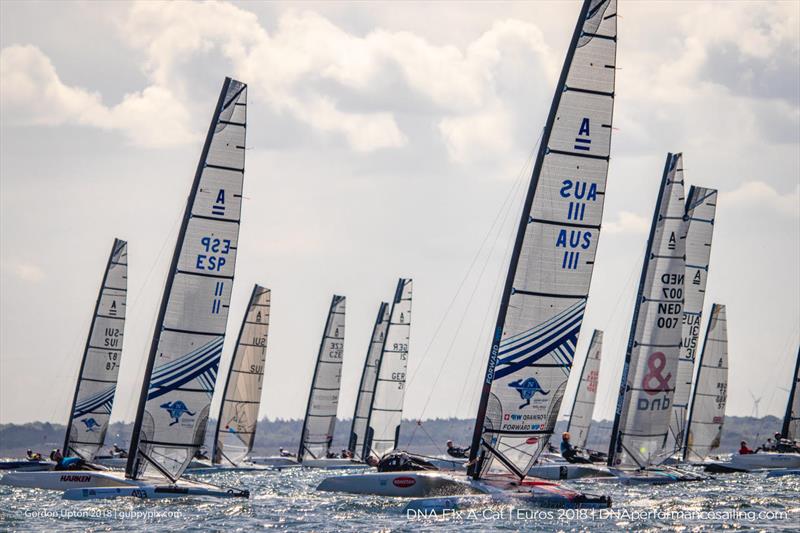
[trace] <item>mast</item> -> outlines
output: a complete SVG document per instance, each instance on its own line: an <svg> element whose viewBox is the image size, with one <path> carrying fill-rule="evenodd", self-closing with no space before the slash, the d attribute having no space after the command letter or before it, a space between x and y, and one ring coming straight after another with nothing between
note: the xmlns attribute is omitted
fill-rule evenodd
<svg viewBox="0 0 800 533"><path fill-rule="evenodd" d="M316 459L324 458L329 450L334 433L339 396L345 327L345 296L333 295L319 349L310 389L297 458L301 464L306 453ZM314 419L320 419L322 423L314 424ZM313 438L318 439L323 436L325 440L309 440ZM311 449L310 445L317 445L316 449Z"/></svg>
<svg viewBox="0 0 800 533"><path fill-rule="evenodd" d="M676 373L682 332L678 324L680 318L672 316L683 311L683 289L685 274L685 246L686 222L681 161L681 154L668 153L645 254L622 374L619 394L609 449L608 466L616 466L619 453L626 449L627 457L641 467L647 466L633 452L631 447L626 448L621 441L623 431L634 440L640 439L636 448L637 453L654 452L653 443L659 441L657 448L663 448L663 439L667 437L674 387L669 385ZM628 432L630 406L636 398L636 413L646 412L635 417L633 422L637 427ZM659 430L655 433L640 433L636 428L647 425ZM647 351L647 362L642 361Z"/></svg>
<svg viewBox="0 0 800 533"><path fill-rule="evenodd" d="M363 445L367 427L373 397L378 376L378 372L386 330L390 316L388 312L390 305L386 302L381 302L371 336L369 345L365 359L351 427L350 438L348 444L348 449L355 457L359 448L359 444ZM368 410L365 414L360 414L365 408Z"/></svg>
<svg viewBox="0 0 800 533"><path fill-rule="evenodd" d="M369 410L366 426L366 435L364 439L362 455L365 460L372 452L379 457L384 455L397 447L403 410L408 353L410 337L411 313L413 293L413 280L409 278L399 278L393 299L385 336L381 348L381 354L377 369L376 384Z"/></svg>
<svg viewBox="0 0 800 533"><path fill-rule="evenodd" d="M236 257L244 164L246 116L246 85L226 77L218 99L187 201L165 286L147 361L132 434L131 446L126 467L126 477L136 479L149 467L174 482L185 470L204 438L210 400L223 343ZM204 394L209 397L200 410L183 401L194 393ZM188 321L201 323L198 331L167 326L166 321L179 326ZM170 310L172 297L184 299L185 310L175 304ZM142 432L146 413L148 417L147 432ZM188 432L193 435L189 441L181 440ZM172 439L180 431L180 440L161 440ZM192 241L186 242L190 229ZM158 452L159 459L154 458L153 450Z"/></svg>
<svg viewBox="0 0 800 533"><path fill-rule="evenodd" d="M126 312L127 274L127 242L115 238L108 258L92 316L92 320L84 349L66 426L65 439L62 449L65 456L75 453L85 460L91 461L101 446L107 429L114 398L122 351L122 342ZM83 416L84 429L73 425L76 419ZM87 369L87 360L91 357L93 365Z"/></svg>
<svg viewBox="0 0 800 533"><path fill-rule="evenodd" d="M551 433L566 383L586 301L602 214L602 204L609 154L613 108L616 43L616 0L585 0L576 24L552 102L523 207L500 305L470 448L469 475L477 479L494 457L519 478L525 477L526 466L535 461ZM497 412L521 411L510 402L515 401L501 385L515 388L531 402L536 393L554 394L547 403L536 408L546 417L546 424L526 424L527 430L508 429L509 425L496 417ZM534 356L524 357L524 350L515 350L514 346L524 345L523 339L555 324L566 329L566 333ZM497 385L497 380L534 366L538 359L545 360L534 370L546 376L556 389L552 391L534 387L536 377ZM539 323L532 323L516 313L509 325L509 310L512 298L519 299L518 308L527 304ZM541 180L557 200L550 205L534 201ZM565 285L558 287L542 278L540 268L557 272L556 278L564 279ZM488 421L490 397L495 397L493 415ZM545 310L547 305L562 311L554 315ZM569 240L564 237L579 238L574 247ZM504 365L500 377L496 367L500 362ZM526 237L531 241L522 254ZM484 432L493 434L489 440L484 439ZM583 184L583 195L576 194ZM571 69L577 56L576 70Z"/></svg>
<svg viewBox="0 0 800 533"><path fill-rule="evenodd" d="M226 379L217 419L213 441L212 463L219 464L224 459L235 466L250 453L254 440L260 403L268 334L270 310L270 290L255 284L242 320ZM223 444L221 429L224 425L228 430L223 434L229 436L229 442L239 448L244 445L244 450L235 457ZM231 388L231 381L235 381L235 385Z"/></svg>
<svg viewBox="0 0 800 533"><path fill-rule="evenodd" d="M798 406L798 398L797 389L800 382L800 349L799 347L795 367L793 380L788 398L786 410L782 426L781 434L782 438L793 440L797 439L800 428L798 427L800 418L800 406Z"/></svg>

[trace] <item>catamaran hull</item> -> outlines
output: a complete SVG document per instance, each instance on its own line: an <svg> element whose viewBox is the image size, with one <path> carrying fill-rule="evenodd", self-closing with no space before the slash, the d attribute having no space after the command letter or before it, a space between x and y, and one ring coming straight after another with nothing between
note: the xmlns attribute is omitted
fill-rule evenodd
<svg viewBox="0 0 800 533"><path fill-rule="evenodd" d="M449 475L434 473L410 472L399 472L385 473L372 472L360 474L342 475L325 478L316 489L321 491L401 497L417 497L474 494L482 492L472 487L466 479L458 479Z"/></svg>
<svg viewBox="0 0 800 533"><path fill-rule="evenodd" d="M111 499L119 497L133 497L143 499L159 499L191 497L238 498L248 498L250 492L246 490L230 489L195 483L185 484L180 483L176 485L141 484L136 486L120 487L69 489L64 492L63 499L70 500Z"/></svg>
<svg viewBox="0 0 800 533"><path fill-rule="evenodd" d="M21 460L19 461L0 461L0 471L32 472L35 472L52 470L56 463L49 461L35 461Z"/></svg>
<svg viewBox="0 0 800 533"><path fill-rule="evenodd" d="M187 473L198 475L209 474L223 472L271 472L275 469L264 465L246 464L234 465L209 465L199 466L195 468L187 469Z"/></svg>
<svg viewBox="0 0 800 533"><path fill-rule="evenodd" d="M572 464L571 463L545 463L533 466L528 470L528 475L537 478L549 480L569 480L585 478L613 477L613 474L604 466L588 464Z"/></svg>
<svg viewBox="0 0 800 533"><path fill-rule="evenodd" d="M369 466L364 463L349 459L305 459L300 465L307 468L338 469L366 468Z"/></svg>
<svg viewBox="0 0 800 533"><path fill-rule="evenodd" d="M726 462L716 462L705 465L706 471L721 473L730 472L747 472L760 470L781 469L791 469L800 468L800 454L794 453L773 453L742 454L732 456L731 460Z"/></svg>
<svg viewBox="0 0 800 533"><path fill-rule="evenodd" d="M625 485L662 485L682 482L701 481L709 479L709 477L698 473L666 467L662 468L655 468L640 470L613 468L608 469L613 477L606 477L596 478L596 481L609 482L618 482Z"/></svg>
<svg viewBox="0 0 800 533"><path fill-rule="evenodd" d="M278 468L295 467L301 466L294 457L273 456L268 457L251 457L248 462L259 465Z"/></svg>
<svg viewBox="0 0 800 533"><path fill-rule="evenodd" d="M45 472L12 472L4 475L0 480L0 484L10 486L22 488L35 488L49 490L66 490L75 488L98 487L123 487L135 485L134 481L125 478L122 472L72 471L49 471Z"/></svg>

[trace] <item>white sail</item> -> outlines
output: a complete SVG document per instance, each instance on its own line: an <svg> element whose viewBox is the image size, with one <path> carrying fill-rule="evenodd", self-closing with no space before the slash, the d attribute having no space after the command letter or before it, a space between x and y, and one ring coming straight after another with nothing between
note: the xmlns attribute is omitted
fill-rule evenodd
<svg viewBox="0 0 800 533"><path fill-rule="evenodd" d="M237 253L245 154L246 110L247 85L226 77L211 123L188 200L165 289L145 373L126 472L129 477L137 478L147 473L160 474L174 480L181 475L203 442L226 328Z"/></svg>
<svg viewBox="0 0 800 533"><path fill-rule="evenodd" d="M668 154L647 246L627 350L609 453L609 465L645 467L658 461L667 435L675 386L682 331L683 297L685 272L685 239L687 224L685 216L682 158L680 154Z"/></svg>
<svg viewBox="0 0 800 533"><path fill-rule="evenodd" d="M121 359L126 311L127 281L127 242L115 238L105 270L85 347L69 417L64 447L64 455L78 456L90 462L103 444L112 409Z"/></svg>
<svg viewBox="0 0 800 533"><path fill-rule="evenodd" d="M717 199L717 190L692 186L687 196L686 211L689 225L687 229L686 246L686 272L684 298L685 299L682 329L682 342L678 364L676 388L670 421L670 435L666 448L667 452L679 449L684 441L689 398L695 371L695 363L702 312L708 275Z"/></svg>
<svg viewBox="0 0 800 533"><path fill-rule="evenodd" d="M713 304L701 353L698 362L698 371L688 418L686 444L683 457L685 461L702 461L712 452L719 448L724 420L727 395L728 371L728 345L725 305Z"/></svg>
<svg viewBox="0 0 800 533"><path fill-rule="evenodd" d="M798 390L798 384L800 384L800 349L798 349L798 354L789 396L782 426L782 437L794 441L800 441L800 390Z"/></svg>
<svg viewBox="0 0 800 533"><path fill-rule="evenodd" d="M398 283L393 301L378 370L378 375L367 427L367 432L361 457L367 458L370 454L380 457L396 448L398 443L404 400L411 322L413 283L411 279L401 278Z"/></svg>
<svg viewBox="0 0 800 533"><path fill-rule="evenodd" d="M214 464L222 464L237 465L249 455L253 447L261 398L269 326L271 293L269 289L255 285L252 292L240 330L224 389L217 423L212 460Z"/></svg>
<svg viewBox="0 0 800 533"><path fill-rule="evenodd" d="M497 462L522 478L546 445L553 431L569 375L585 309L599 236L609 159L614 98L617 23L615 0L585 0L579 16L555 93L530 182L502 297L471 445L471 475L476 478Z"/></svg>
<svg viewBox="0 0 800 533"><path fill-rule="evenodd" d="M301 433L301 443L297 457L300 462L307 457L314 459L325 458L330 448L333 438L338 407L344 346L346 301L344 296L334 295L332 300L323 335L312 380L304 423Z"/></svg>
<svg viewBox="0 0 800 533"><path fill-rule="evenodd" d="M390 316L390 307L388 303L381 302L366 356L355 407L348 448L355 458L361 460L365 459L362 455L365 436L378 374L378 367L380 363L385 336Z"/></svg>
<svg viewBox="0 0 800 533"><path fill-rule="evenodd" d="M580 448L586 448L589 431L591 426L597 391L600 364L601 360L603 331L594 330L581 373L575 398L570 415L567 430L570 434L572 444Z"/></svg>

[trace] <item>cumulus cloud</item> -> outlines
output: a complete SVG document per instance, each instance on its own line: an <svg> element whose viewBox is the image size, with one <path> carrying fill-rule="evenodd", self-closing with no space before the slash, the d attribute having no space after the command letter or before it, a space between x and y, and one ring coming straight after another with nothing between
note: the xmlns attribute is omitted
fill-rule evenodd
<svg viewBox="0 0 800 533"><path fill-rule="evenodd" d="M615 221L603 222L603 232L608 233L635 234L647 234L651 223L651 220L632 212L626 211L620 211Z"/></svg>
<svg viewBox="0 0 800 533"><path fill-rule="evenodd" d="M786 216L800 217L800 185L796 186L793 191L783 194L764 182L758 181L747 181L731 192L720 192L720 202L727 207L756 208L782 214Z"/></svg>
<svg viewBox="0 0 800 533"><path fill-rule="evenodd" d="M0 51L0 105L5 119L13 123L46 125L77 124L124 132L133 143L144 146L166 146L183 143L194 138L188 127L188 114L170 91L158 86L151 86L140 92L127 94L119 104L109 107L103 104L100 94L85 89L64 84L47 56L35 46L12 45Z"/></svg>

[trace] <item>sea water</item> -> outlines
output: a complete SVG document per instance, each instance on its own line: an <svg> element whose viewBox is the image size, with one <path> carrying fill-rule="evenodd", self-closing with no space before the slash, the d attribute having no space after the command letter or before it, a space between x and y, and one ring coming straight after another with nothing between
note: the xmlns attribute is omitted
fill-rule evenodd
<svg viewBox="0 0 800 533"><path fill-rule="evenodd" d="M250 499L176 499L145 501L130 498L72 502L63 500L59 492L0 486L0 531L248 531L266 529L297 531L481 531L493 530L524 531L601 531L679 529L683 531L734 530L800 531L800 475L766 479L765 474L719 475L713 480L657 486L625 486L613 483L582 482L574 485L585 492L611 495L614 506L609 510L574 509L564 510L512 505L483 505L435 515L406 514L403 499L319 492L314 489L323 478L343 472L295 468L279 471L209 474L197 478L220 485L247 488L251 491Z"/></svg>

